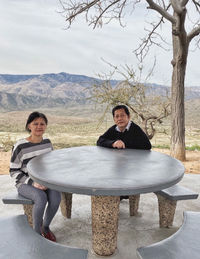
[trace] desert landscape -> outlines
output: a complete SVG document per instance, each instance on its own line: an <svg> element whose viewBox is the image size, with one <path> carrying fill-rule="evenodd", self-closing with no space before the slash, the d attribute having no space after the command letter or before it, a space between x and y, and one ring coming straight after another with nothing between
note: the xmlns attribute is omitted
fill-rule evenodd
<svg viewBox="0 0 200 259"><path fill-rule="evenodd" d="M57 109L46 109L40 110L46 114L49 120L48 128L46 134L51 140L55 149L64 148L75 146L88 145L95 145L98 138L107 128L114 123L110 114L106 115L103 123L99 125L99 117L101 116L102 110L91 105L85 106L72 106L63 110ZM0 112L0 174L9 174L9 165L12 146L19 139L28 136L28 132L25 132L24 127L27 118L31 111L32 110L22 111ZM189 118L186 127L186 161L183 163L187 173L200 174L200 138L198 122L194 125L195 118ZM169 121L166 121L158 130L151 142L153 146L152 150L170 155L170 149L169 151L170 144Z"/></svg>

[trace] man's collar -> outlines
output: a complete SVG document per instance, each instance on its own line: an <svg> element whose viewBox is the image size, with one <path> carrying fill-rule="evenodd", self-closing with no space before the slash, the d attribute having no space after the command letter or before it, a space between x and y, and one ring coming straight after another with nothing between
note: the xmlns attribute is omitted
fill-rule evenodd
<svg viewBox="0 0 200 259"><path fill-rule="evenodd" d="M130 127L132 122L130 121L129 121L126 127L123 132L126 130L129 131ZM116 126L115 130L119 132L121 132L118 126Z"/></svg>

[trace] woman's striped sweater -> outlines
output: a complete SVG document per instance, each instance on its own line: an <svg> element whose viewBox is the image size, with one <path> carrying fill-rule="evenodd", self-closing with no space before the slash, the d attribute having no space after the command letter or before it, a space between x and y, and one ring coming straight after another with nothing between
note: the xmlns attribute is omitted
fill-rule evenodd
<svg viewBox="0 0 200 259"><path fill-rule="evenodd" d="M23 183L28 184L32 184L33 180L29 177L27 169L27 163L33 158L39 155L52 151L53 149L51 142L49 139L45 138L39 143L32 143L24 139L19 140L13 147L12 152L10 166L10 173L11 177L15 178L16 182L16 187L18 187Z"/></svg>

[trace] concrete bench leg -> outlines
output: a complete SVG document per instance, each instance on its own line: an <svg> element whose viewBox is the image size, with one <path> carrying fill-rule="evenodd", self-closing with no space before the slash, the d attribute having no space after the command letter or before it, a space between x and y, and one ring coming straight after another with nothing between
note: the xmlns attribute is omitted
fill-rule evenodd
<svg viewBox="0 0 200 259"><path fill-rule="evenodd" d="M33 227L33 223L32 214L33 205L23 204L24 213L27 217L29 223L31 227Z"/></svg>
<svg viewBox="0 0 200 259"><path fill-rule="evenodd" d="M120 197L118 196L93 196L91 197L92 209L92 237L93 249L94 251L97 255L106 256L112 255L117 247L117 243L118 221L119 207L120 201Z"/></svg>
<svg viewBox="0 0 200 259"><path fill-rule="evenodd" d="M159 213L159 217L160 227L168 227L172 226L174 218L176 207L177 201L174 200L170 200L158 194L156 194L158 199Z"/></svg>
<svg viewBox="0 0 200 259"><path fill-rule="evenodd" d="M136 195L133 195L129 196L129 208L130 216L134 216L137 215L138 210L139 206L140 194Z"/></svg>
<svg viewBox="0 0 200 259"><path fill-rule="evenodd" d="M72 193L61 193L61 201L60 206L62 215L67 218L70 219L71 217L72 201Z"/></svg>

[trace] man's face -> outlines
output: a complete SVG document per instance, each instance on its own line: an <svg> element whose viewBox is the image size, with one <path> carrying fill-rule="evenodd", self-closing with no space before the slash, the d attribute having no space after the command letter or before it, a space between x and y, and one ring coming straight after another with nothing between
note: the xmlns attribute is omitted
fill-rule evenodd
<svg viewBox="0 0 200 259"><path fill-rule="evenodd" d="M130 119L130 116L127 115L124 109L119 109L114 112L114 117L113 117L115 124L119 127L120 131L124 131Z"/></svg>

